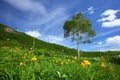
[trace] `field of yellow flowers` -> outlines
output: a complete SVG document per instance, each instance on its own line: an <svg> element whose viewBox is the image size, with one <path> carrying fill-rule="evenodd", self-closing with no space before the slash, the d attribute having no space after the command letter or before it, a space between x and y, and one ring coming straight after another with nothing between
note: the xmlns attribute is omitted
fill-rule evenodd
<svg viewBox="0 0 120 80"><path fill-rule="evenodd" d="M34 50L23 50L19 48L15 47L16 48L11 48L7 46L4 46L0 48L0 80L120 80L120 65L109 63L111 62L106 61L103 57L91 58L81 57L79 61L76 56L60 55L45 56L44 54L40 55L36 55L34 54Z"/></svg>

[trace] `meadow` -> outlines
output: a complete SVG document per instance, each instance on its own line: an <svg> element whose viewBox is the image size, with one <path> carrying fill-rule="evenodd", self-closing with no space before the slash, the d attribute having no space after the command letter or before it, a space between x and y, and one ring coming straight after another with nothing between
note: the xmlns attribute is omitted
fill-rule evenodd
<svg viewBox="0 0 120 80"><path fill-rule="evenodd" d="M81 57L78 61L77 56L71 55L67 55L63 53L57 52L53 52L51 51L52 54L46 53L45 50L41 49L37 50L38 49L27 50L29 49L23 49L19 47L15 47L4 46L0 47L0 80L119 80L120 78L120 65L115 63L110 62L110 59L112 59L112 56L94 56L89 57L90 55L87 56L83 55L87 53L83 53L82 57ZM88 54L92 54L92 51L91 53ZM118 54L120 54L119 52ZM94 53L93 55L95 55Z"/></svg>

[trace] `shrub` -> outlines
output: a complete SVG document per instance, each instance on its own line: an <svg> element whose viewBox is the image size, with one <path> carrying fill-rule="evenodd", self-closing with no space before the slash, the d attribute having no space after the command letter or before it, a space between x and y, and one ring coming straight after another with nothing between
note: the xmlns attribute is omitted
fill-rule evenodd
<svg viewBox="0 0 120 80"><path fill-rule="evenodd" d="M111 63L120 64L120 55L115 55L117 56L112 57L110 60Z"/></svg>

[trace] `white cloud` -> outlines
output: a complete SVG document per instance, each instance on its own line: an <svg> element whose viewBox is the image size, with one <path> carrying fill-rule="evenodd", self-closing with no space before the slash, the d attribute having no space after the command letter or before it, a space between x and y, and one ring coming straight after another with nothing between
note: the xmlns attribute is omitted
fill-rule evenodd
<svg viewBox="0 0 120 80"><path fill-rule="evenodd" d="M103 44L101 43L103 42L98 42L99 45Z"/></svg>
<svg viewBox="0 0 120 80"><path fill-rule="evenodd" d="M41 36L41 34L37 29L36 31L32 31L24 32L27 34L33 37L36 37L37 38Z"/></svg>
<svg viewBox="0 0 120 80"><path fill-rule="evenodd" d="M116 19L116 15L109 15L108 17L104 17L104 18L98 20L98 22L101 21L111 21L115 19Z"/></svg>
<svg viewBox="0 0 120 80"><path fill-rule="evenodd" d="M16 8L22 11L30 11L35 13L44 14L46 13L46 9L44 5L43 4L39 2L39 4L37 1L33 0L3 0L5 1L15 8Z"/></svg>
<svg viewBox="0 0 120 80"><path fill-rule="evenodd" d="M52 35L48 35L50 36L46 36L48 37L48 41L51 43L59 43L63 41L64 39L60 37Z"/></svg>
<svg viewBox="0 0 120 80"><path fill-rule="evenodd" d="M93 6L89 7L88 10L89 14L93 14L95 9L94 10Z"/></svg>
<svg viewBox="0 0 120 80"><path fill-rule="evenodd" d="M14 19L14 17L19 21L19 23L15 23L15 24L20 25L28 26L24 28L26 28L26 30L28 30L27 28L30 27L28 28L35 26L43 27L44 25L43 31L45 32L49 31L47 32L49 32L51 28L54 28L54 30L59 27L60 27L60 32L61 30L61 28L64 22L68 19L69 15L66 12L68 8L64 7L65 6L59 7L56 6L58 5L54 5L57 7L52 8L54 7L47 8L44 4L41 3L43 3L41 0L41 2L38 0L4 0L8 3L15 8L25 12L27 15L19 17L17 17L16 18L13 14L10 14L14 16L12 16L12 19ZM10 18L9 22L12 21L14 21ZM21 21L22 18L26 19ZM7 19L9 18L7 17L6 17ZM44 33L46 34L48 33Z"/></svg>
<svg viewBox="0 0 120 80"><path fill-rule="evenodd" d="M46 15L45 16L42 22L41 23L46 25L46 29L45 30L47 31L51 28L53 28L61 25L62 24L68 19L69 15L66 14L65 8L58 8L54 10L50 13ZM47 20L44 20L45 19ZM39 23L39 22L38 21L38 23Z"/></svg>
<svg viewBox="0 0 120 80"><path fill-rule="evenodd" d="M112 46L116 46L120 47L120 36L113 36L115 37L111 37L106 40L106 44Z"/></svg>
<svg viewBox="0 0 120 80"><path fill-rule="evenodd" d="M107 9L109 10L107 10L104 12L103 12L101 16L105 16L114 15L120 10Z"/></svg>
<svg viewBox="0 0 120 80"><path fill-rule="evenodd" d="M112 49L108 49L111 51L120 51L120 48L110 48Z"/></svg>
<svg viewBox="0 0 120 80"><path fill-rule="evenodd" d="M102 26L107 27L115 27L120 26L120 19L115 19L112 21L107 21L102 23Z"/></svg>
<svg viewBox="0 0 120 80"><path fill-rule="evenodd" d="M118 19L116 15L119 11L120 13L120 10L117 10L109 9L107 10L100 15L104 18L102 18L97 20L97 22L102 22L102 27L115 27L120 26L120 21L119 17Z"/></svg>
<svg viewBox="0 0 120 80"><path fill-rule="evenodd" d="M101 51L110 51L108 50L115 51L120 51L120 35L115 35L117 36L109 37L105 40L101 41L103 42L98 42L94 44L93 43L90 47L90 49L96 50L99 50L100 47Z"/></svg>

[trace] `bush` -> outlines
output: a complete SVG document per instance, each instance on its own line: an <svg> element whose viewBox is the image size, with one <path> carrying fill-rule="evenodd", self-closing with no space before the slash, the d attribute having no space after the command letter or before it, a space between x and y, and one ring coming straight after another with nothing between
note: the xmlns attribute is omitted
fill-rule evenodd
<svg viewBox="0 0 120 80"><path fill-rule="evenodd" d="M111 63L120 64L120 55L119 55L112 57L110 60Z"/></svg>

